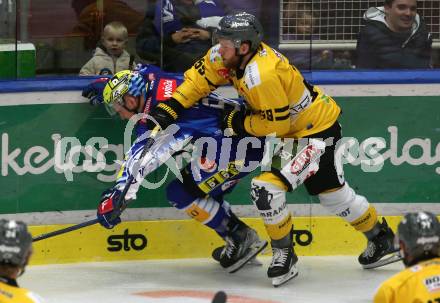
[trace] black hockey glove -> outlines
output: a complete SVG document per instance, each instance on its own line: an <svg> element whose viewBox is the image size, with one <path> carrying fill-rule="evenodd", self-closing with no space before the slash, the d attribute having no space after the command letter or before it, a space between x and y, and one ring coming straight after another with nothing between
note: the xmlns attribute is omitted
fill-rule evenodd
<svg viewBox="0 0 440 303"><path fill-rule="evenodd" d="M172 98L166 101L161 102L154 107L149 114L154 118L161 128L162 130L166 129L169 125L173 124L177 120L179 113L185 108L176 100ZM156 127L156 123L152 120L148 118L147 125L148 129L152 130Z"/></svg>
<svg viewBox="0 0 440 303"><path fill-rule="evenodd" d="M233 130L233 135L242 136L249 136L251 135L246 132L244 125L245 118L246 116L245 111L229 110L227 110L223 112L221 129L224 130L228 128Z"/></svg>

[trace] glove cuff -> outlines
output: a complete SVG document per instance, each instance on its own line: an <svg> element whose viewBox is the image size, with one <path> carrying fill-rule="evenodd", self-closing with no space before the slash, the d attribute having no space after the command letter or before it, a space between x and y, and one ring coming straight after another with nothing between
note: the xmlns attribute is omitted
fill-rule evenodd
<svg viewBox="0 0 440 303"><path fill-rule="evenodd" d="M233 125L233 121L234 117L237 113L237 111L233 111L227 116L226 123L227 128L233 129L234 131Z"/></svg>
<svg viewBox="0 0 440 303"><path fill-rule="evenodd" d="M170 106L167 104L163 103L159 103L157 106L157 109L160 109L166 112L172 119L176 120L178 116L177 112Z"/></svg>
<svg viewBox="0 0 440 303"><path fill-rule="evenodd" d="M242 136L252 136L245 130L244 123L246 115L242 111L238 111L234 110L226 117L226 127L232 129L235 135Z"/></svg>
<svg viewBox="0 0 440 303"><path fill-rule="evenodd" d="M152 117L157 121L162 129L165 129L177 119L180 113L185 108L176 100L171 98L172 99L159 103L151 112ZM148 125L148 129L153 129L156 125Z"/></svg>

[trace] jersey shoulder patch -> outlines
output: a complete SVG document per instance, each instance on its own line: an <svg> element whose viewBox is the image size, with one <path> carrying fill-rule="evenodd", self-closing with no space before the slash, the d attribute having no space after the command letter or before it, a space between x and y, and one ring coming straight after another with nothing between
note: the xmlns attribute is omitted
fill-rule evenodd
<svg viewBox="0 0 440 303"><path fill-rule="evenodd" d="M219 52L220 46L220 44L217 44L212 47L209 52L210 52L209 58L210 62L222 62L222 58Z"/></svg>
<svg viewBox="0 0 440 303"><path fill-rule="evenodd" d="M255 61L247 65L244 74L244 80L249 90L252 88L257 86L261 84L261 77L257 62Z"/></svg>
<svg viewBox="0 0 440 303"><path fill-rule="evenodd" d="M282 61L286 61L286 60L285 56L280 53L280 52L273 48L271 48L271 49L275 55L277 57Z"/></svg>

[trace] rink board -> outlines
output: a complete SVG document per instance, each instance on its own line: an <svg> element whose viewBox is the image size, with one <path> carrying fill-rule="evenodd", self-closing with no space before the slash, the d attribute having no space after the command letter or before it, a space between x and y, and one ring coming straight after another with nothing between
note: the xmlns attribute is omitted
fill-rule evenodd
<svg viewBox="0 0 440 303"><path fill-rule="evenodd" d="M115 160L123 158L124 145L123 140L124 123L110 118L103 108L92 108L86 103L69 103L65 104L42 104L1 106L0 117L1 127L0 131L2 192L0 199L0 214L78 211L95 209L102 191L112 186L119 168ZM374 158L365 154L344 165L345 175L351 186L371 201L382 203L438 203L440 199L438 184L440 172L439 96L419 96L415 97L341 97L337 99L344 111L340 121L343 127L343 137L352 137L355 143L366 146L382 143L384 147L380 149ZM163 185L153 190L139 190L137 201L129 207L170 207L165 195L165 185L175 176L171 173L166 177L168 167L162 167L148 177L150 183L158 184L164 181ZM227 199L234 205L251 205L249 190L250 177L246 177ZM105 166L101 167L95 159L87 159L83 152L75 154L70 147L75 144L83 150L95 148L105 156ZM289 204L319 202L306 194L303 187L287 196ZM58 140L72 141L63 151L56 148ZM100 140L107 140L108 146L99 145ZM369 163L375 161L378 165L370 167ZM75 166L71 170L67 169L69 163Z"/></svg>
<svg viewBox="0 0 440 303"><path fill-rule="evenodd" d="M221 239L211 230L192 220L162 220L155 221L123 222L112 230L107 230L98 225L96 225L55 237L39 241L34 243L34 256L31 264L46 264L103 261L139 260L160 259L199 258L208 258L214 248L223 245ZM366 247L366 240L362 234L354 231L352 227L340 218L336 217L302 217L294 219L295 229L302 233L299 239L301 246L296 238L295 249L299 255L310 256L357 255ZM31 231L34 236L65 227L68 225L53 225L49 226L31 226ZM261 219L257 218L249 218L243 220L257 230L260 236L266 237L266 232ZM401 218L397 216L386 217L391 226L394 230ZM303 231L309 231L312 237L310 245L306 236Z"/></svg>

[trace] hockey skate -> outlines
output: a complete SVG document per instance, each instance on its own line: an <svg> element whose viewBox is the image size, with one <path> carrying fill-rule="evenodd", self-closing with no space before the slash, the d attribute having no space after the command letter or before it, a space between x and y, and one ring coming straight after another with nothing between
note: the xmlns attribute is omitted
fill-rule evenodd
<svg viewBox="0 0 440 303"><path fill-rule="evenodd" d="M394 247L394 234L384 218L380 226L380 231L372 240L368 240L367 247L363 253L359 256L358 260L364 269L370 269L379 267L396 262L402 260L399 250Z"/></svg>
<svg viewBox="0 0 440 303"><path fill-rule="evenodd" d="M212 253L212 257L215 261L220 262L221 253L223 250L225 246L221 246L216 248L215 248ZM262 262L260 261L256 258L258 256L256 256L252 258L244 265L257 266L262 266Z"/></svg>
<svg viewBox="0 0 440 303"><path fill-rule="evenodd" d="M230 273L234 273L240 269L250 260L256 257L267 245L267 241L260 239L257 234L256 231L246 226L246 227L239 230L225 237L226 244L221 252L219 261L222 267L226 269Z"/></svg>
<svg viewBox="0 0 440 303"><path fill-rule="evenodd" d="M272 261L267 272L268 277L272 279L272 285L275 287L281 286L298 275L298 271L296 265L298 258L294 251L293 244L291 246L282 248L272 247L272 254L273 252Z"/></svg>

